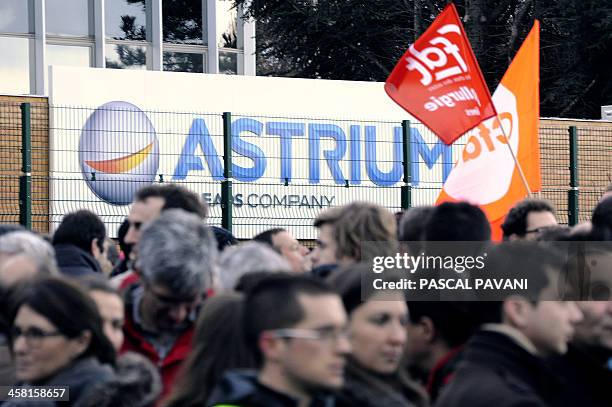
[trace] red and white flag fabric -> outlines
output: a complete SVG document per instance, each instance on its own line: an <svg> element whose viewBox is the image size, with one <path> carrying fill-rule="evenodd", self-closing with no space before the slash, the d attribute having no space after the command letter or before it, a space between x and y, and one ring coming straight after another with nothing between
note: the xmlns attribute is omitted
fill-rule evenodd
<svg viewBox="0 0 612 407"><path fill-rule="evenodd" d="M538 135L539 113L539 23L537 20L509 67L493 95L493 99L498 116L482 122L467 135L467 142L458 160L446 181L436 203L451 201L466 201L481 206L491 224L493 240L501 241L502 232L500 227L508 212L516 203L527 196L528 192L507 144L511 147L522 169L531 192L541 191L540 159ZM503 126L507 139L499 126Z"/></svg>
<svg viewBox="0 0 612 407"><path fill-rule="evenodd" d="M485 120L495 115L491 97L458 15L455 5L450 3L425 32L412 44L392 71L385 84L385 91L394 101L429 128L446 144L451 144L459 137Z"/></svg>

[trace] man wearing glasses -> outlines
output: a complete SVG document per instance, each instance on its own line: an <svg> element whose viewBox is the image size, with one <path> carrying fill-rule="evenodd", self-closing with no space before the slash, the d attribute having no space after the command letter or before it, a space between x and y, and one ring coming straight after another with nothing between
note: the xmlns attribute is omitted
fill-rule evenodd
<svg viewBox="0 0 612 407"><path fill-rule="evenodd" d="M556 226L558 223L555 216L555 211L552 205L548 201L537 199L526 199L516 204L509 212L502 226L504 240L536 240L542 231L548 228Z"/></svg>
<svg viewBox="0 0 612 407"><path fill-rule="evenodd" d="M254 353L258 368L258 372L232 371L227 372L219 385L210 395L207 405L212 406L230 405L255 407L314 406L324 406L333 401L330 392L341 388L344 382L345 358L352 349L346 334L347 316L339 296L323 283L306 276L279 274L265 278L247 293L244 306L244 327L247 344Z"/></svg>
<svg viewBox="0 0 612 407"><path fill-rule="evenodd" d="M139 255L136 265L140 272L140 280L125 291L125 321L124 330L125 340L120 352L134 351L147 357L159 370L164 387L162 397L168 392L183 361L190 351L195 322L199 305L205 294L213 286L213 265L216 259L216 242L212 233L204 224L198 216L179 209L163 211L160 217L144 226L139 241Z"/></svg>

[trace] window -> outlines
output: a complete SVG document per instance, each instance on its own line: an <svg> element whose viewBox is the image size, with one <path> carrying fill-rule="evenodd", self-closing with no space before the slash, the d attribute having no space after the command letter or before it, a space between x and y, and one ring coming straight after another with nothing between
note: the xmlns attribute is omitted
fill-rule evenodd
<svg viewBox="0 0 612 407"><path fill-rule="evenodd" d="M47 34L58 35L89 36L93 34L91 28L91 21L92 17L91 10L91 0L46 0L45 5L46 29Z"/></svg>
<svg viewBox="0 0 612 407"><path fill-rule="evenodd" d="M0 50L2 50L2 58L0 58L0 89L2 93L29 94L31 91L30 65L29 61L33 46L33 40L25 38L18 38L0 37Z"/></svg>
<svg viewBox="0 0 612 407"><path fill-rule="evenodd" d="M219 51L219 73L226 74L237 74L237 53L231 52Z"/></svg>
<svg viewBox="0 0 612 407"><path fill-rule="evenodd" d="M108 44L106 47L106 67L116 69L146 69L146 60L147 46L140 46L121 44Z"/></svg>
<svg viewBox="0 0 612 407"><path fill-rule="evenodd" d="M34 9L32 0L0 0L0 32L11 33L33 33L33 14L29 11Z"/></svg>
<svg viewBox="0 0 612 407"><path fill-rule="evenodd" d="M86 67L91 66L91 48L86 46L69 46L48 44L46 50L46 59L48 65L58 65L81 66Z"/></svg>
<svg viewBox="0 0 612 407"><path fill-rule="evenodd" d="M202 54L178 52L163 52L163 71L188 72L197 72L202 73L204 70L204 59Z"/></svg>
<svg viewBox="0 0 612 407"><path fill-rule="evenodd" d="M229 0L217 0L217 14L216 18L217 26L217 38L218 46L222 48L237 48L237 12L235 8L233 8L233 2Z"/></svg>
<svg viewBox="0 0 612 407"><path fill-rule="evenodd" d="M122 40L146 40L147 22L147 9L145 0L138 0L134 1L124 0L105 0L105 25L107 38Z"/></svg>
<svg viewBox="0 0 612 407"><path fill-rule="evenodd" d="M202 0L163 0L162 5L163 35L163 41L178 44L188 44L201 45L205 43L203 39L202 12Z"/></svg>

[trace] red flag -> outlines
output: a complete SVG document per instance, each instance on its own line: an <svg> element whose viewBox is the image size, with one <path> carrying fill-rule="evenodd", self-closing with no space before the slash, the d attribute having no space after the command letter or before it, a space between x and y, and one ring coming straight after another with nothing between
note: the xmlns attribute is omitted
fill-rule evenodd
<svg viewBox="0 0 612 407"><path fill-rule="evenodd" d="M519 201L527 196L528 192L522 180L508 146L513 150L520 164L531 191L541 191L540 161L538 137L539 111L539 23L537 20L514 58L495 92L493 98L498 114L497 118L486 120L470 133L466 144L459 159L446 181L436 203L451 201L467 201L480 206L491 223L493 240L501 240L502 232L500 227L508 211ZM502 125L505 130L506 138L501 130Z"/></svg>
<svg viewBox="0 0 612 407"><path fill-rule="evenodd" d="M451 144L464 133L476 126L484 120L495 115L491 97L457 13L455 6L451 2L420 37L412 44L391 73L385 84L385 91L394 101L429 128L446 144Z"/></svg>

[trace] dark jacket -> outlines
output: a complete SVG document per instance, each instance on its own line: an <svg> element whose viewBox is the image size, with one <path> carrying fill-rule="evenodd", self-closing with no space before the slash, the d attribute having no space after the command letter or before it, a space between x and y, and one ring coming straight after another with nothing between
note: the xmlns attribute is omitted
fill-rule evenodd
<svg viewBox="0 0 612 407"><path fill-rule="evenodd" d="M0 333L0 386L9 386L15 383L15 367L13 359L11 355L10 348L8 342L8 338L4 334Z"/></svg>
<svg viewBox="0 0 612 407"><path fill-rule="evenodd" d="M59 244L54 246L58 267L62 273L71 277L83 277L95 273L101 273L100 266L93 256L89 253L76 246L67 244Z"/></svg>
<svg viewBox="0 0 612 407"><path fill-rule="evenodd" d="M83 398L83 407L150 407L154 406L161 392L161 381L156 368L143 356L132 352L128 352L117 359L117 363L115 369L115 379L97 384L93 390L88 392L88 396Z"/></svg>
<svg viewBox="0 0 612 407"><path fill-rule="evenodd" d="M426 396L423 390L419 391L417 385L411 383L406 379L398 375L387 375L385 376L377 375L364 369L357 365L355 361L350 361L347 366L345 373L345 382L341 391L337 394L336 401L336 407L349 407L353 406L368 407L411 407L427 405Z"/></svg>
<svg viewBox="0 0 612 407"><path fill-rule="evenodd" d="M429 375L426 388L431 401L434 402L439 396L443 388L445 388L452 380L455 374L459 364L463 358L464 345L454 348L439 360L431 371Z"/></svg>
<svg viewBox="0 0 612 407"><path fill-rule="evenodd" d="M550 361L552 367L561 377L563 381L562 389L558 394L558 399L555 404L561 406L574 406L607 407L612 406L612 370L609 370L606 364L612 353L603 351L599 354L595 351L588 351L571 344L567 353Z"/></svg>
<svg viewBox="0 0 612 407"><path fill-rule="evenodd" d="M234 370L228 372L224 375L219 383L213 390L206 404L208 407L220 406L253 407L298 407L298 401L288 396L275 391L259 383L256 372L245 370ZM309 407L334 407L334 401L332 397L315 397Z"/></svg>
<svg viewBox="0 0 612 407"><path fill-rule="evenodd" d="M451 383L444 389L436 403L435 407L515 407L544 407L550 405L548 401L554 392L560 390L555 386L554 375L545 364L543 360L530 353L505 334L491 331L478 331L466 345L463 361L460 364Z"/></svg>
<svg viewBox="0 0 612 407"><path fill-rule="evenodd" d="M100 364L97 359L91 357L77 360L65 369L59 372L50 379L43 383L37 383L37 386L67 386L69 389L69 399L71 407L91 407L85 401L96 388L104 383L112 381L114 377L113 369L109 366ZM35 401L29 400L19 401L15 400L6 402L1 406L6 407L30 407L50 407L62 404L51 401Z"/></svg>

